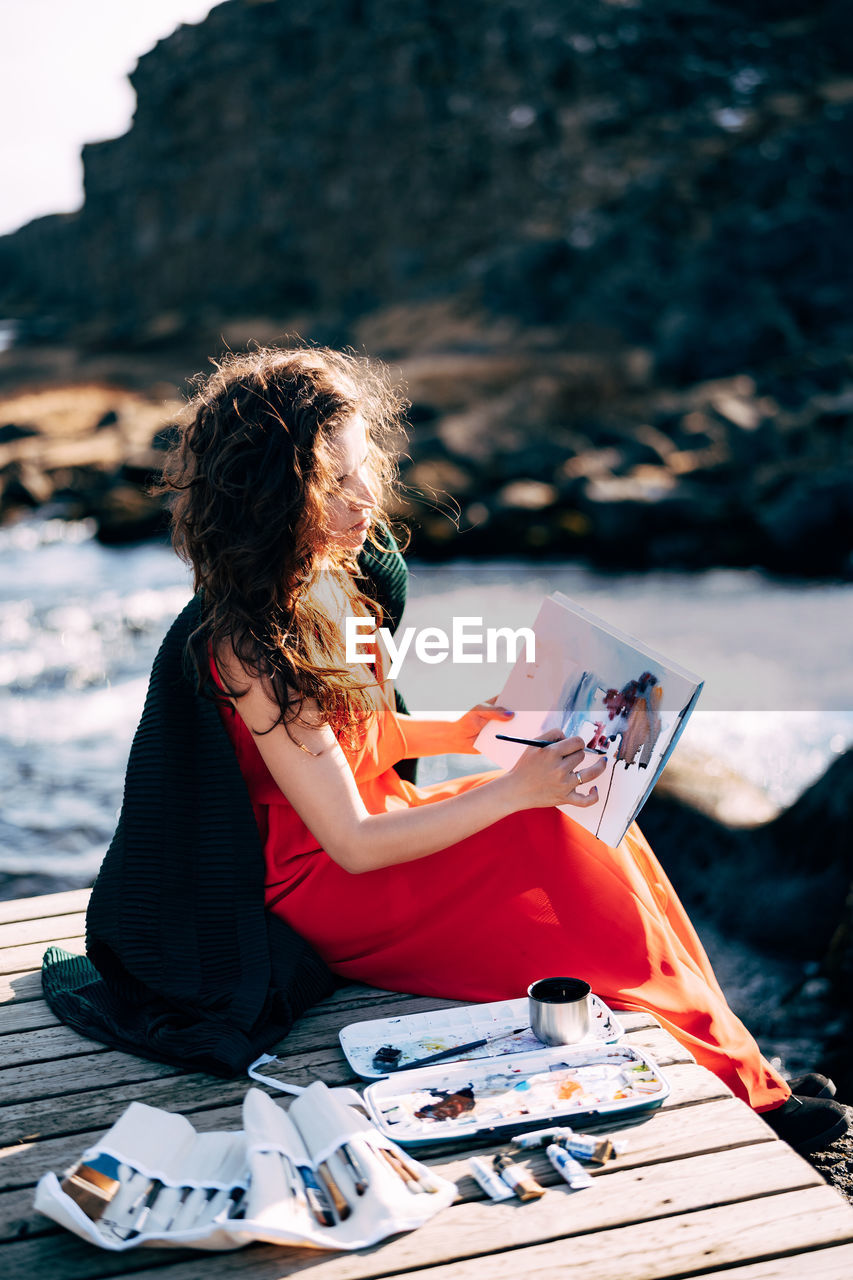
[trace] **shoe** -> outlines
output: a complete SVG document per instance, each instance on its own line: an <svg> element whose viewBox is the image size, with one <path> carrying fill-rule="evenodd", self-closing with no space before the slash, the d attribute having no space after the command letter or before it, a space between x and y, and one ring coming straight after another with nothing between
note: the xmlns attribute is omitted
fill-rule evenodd
<svg viewBox="0 0 853 1280"><path fill-rule="evenodd" d="M811 1072L792 1079L787 1082L793 1094L800 1097L819 1098L827 1098L834 1097L836 1093L836 1086L832 1080L821 1074L815 1072Z"/></svg>
<svg viewBox="0 0 853 1280"><path fill-rule="evenodd" d="M761 1117L777 1135L799 1153L804 1154L823 1149L847 1132L850 1124L846 1108L831 1098L803 1097L794 1094L780 1107L761 1113Z"/></svg>

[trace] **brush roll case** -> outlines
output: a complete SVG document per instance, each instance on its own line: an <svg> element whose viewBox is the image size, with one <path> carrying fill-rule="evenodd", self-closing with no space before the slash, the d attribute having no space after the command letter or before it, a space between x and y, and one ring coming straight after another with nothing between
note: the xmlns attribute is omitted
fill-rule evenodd
<svg viewBox="0 0 853 1280"><path fill-rule="evenodd" d="M330 1249L359 1249L391 1235L418 1227L455 1198L456 1187L401 1150L358 1111L336 1099L325 1085L317 1080L285 1108L258 1089L249 1089L243 1104L243 1131L198 1133L185 1117L135 1102L61 1180L53 1173L44 1174L36 1187L35 1208L95 1246L120 1252L139 1245L182 1246L211 1250L231 1250L255 1241ZM78 1189L88 1181L95 1187L94 1195Z"/></svg>

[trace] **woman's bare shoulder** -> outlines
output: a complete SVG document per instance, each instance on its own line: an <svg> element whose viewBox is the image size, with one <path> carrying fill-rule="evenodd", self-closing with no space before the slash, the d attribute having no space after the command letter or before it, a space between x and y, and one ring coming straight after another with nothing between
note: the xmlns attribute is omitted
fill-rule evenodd
<svg viewBox="0 0 853 1280"><path fill-rule="evenodd" d="M224 640L216 646L213 657L221 685L243 720L255 735L267 734L279 726L294 739L293 729L317 731L328 727L315 698L303 696L295 686L287 685L288 702L283 709L270 678L252 667L238 654L230 640Z"/></svg>
<svg viewBox="0 0 853 1280"><path fill-rule="evenodd" d="M238 655L230 638L224 638L213 642L211 646L211 658L213 671L223 689L233 697L239 697L248 692L253 678L258 678Z"/></svg>

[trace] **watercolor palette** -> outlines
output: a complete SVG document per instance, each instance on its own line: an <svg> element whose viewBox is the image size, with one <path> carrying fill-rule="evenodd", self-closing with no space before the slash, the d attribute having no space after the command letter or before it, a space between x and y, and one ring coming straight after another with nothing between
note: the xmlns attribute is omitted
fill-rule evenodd
<svg viewBox="0 0 853 1280"><path fill-rule="evenodd" d="M384 1047L401 1050L396 1065L401 1067L438 1052L488 1037L488 1043L445 1062L444 1067L457 1060L472 1061L543 1049L542 1045L529 1028L527 996L516 999L454 1007L394 1018L369 1020L350 1024L340 1031L340 1043L349 1064L360 1077L367 1080L377 1080L388 1074L388 1069L373 1061L377 1051ZM593 994L590 998L592 1028L590 1036L580 1043L614 1043L624 1035L624 1028L609 1008Z"/></svg>
<svg viewBox="0 0 853 1280"><path fill-rule="evenodd" d="M669 1093L669 1085L656 1063L646 1054L624 1044L544 1047L535 1052L469 1062L443 1063L383 1078L366 1087L363 1097L374 1125L382 1132L403 1145L455 1140L564 1120L573 1125L617 1114L621 1116L658 1108Z"/></svg>

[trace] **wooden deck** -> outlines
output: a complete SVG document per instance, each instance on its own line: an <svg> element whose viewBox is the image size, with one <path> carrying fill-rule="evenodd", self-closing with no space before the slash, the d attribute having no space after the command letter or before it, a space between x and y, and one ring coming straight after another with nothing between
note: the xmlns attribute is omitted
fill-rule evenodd
<svg viewBox="0 0 853 1280"><path fill-rule="evenodd" d="M536 1203L488 1203L466 1172L467 1152L449 1148L427 1161L460 1186L457 1202L419 1230L357 1253L330 1253L258 1245L230 1254L142 1248L119 1256L91 1247L32 1211L33 1186L43 1171L64 1171L135 1099L188 1115L198 1130L240 1127L240 1104L249 1081L225 1082L108 1050L58 1024L41 998L39 968L43 951L51 941L81 952L87 891L0 904L0 1115L2 1122L0 1177L0 1273L7 1280L17 1277L75 1280L133 1274L141 1280L201 1280L210 1276L266 1280L307 1271L313 1280L360 1280L401 1275L423 1280L514 1280L570 1276L574 1280L645 1280L717 1274L737 1280L845 1280L853 1274L853 1210L817 1173L646 1015L624 1014L630 1043L647 1048L665 1068L673 1090L663 1109L630 1130L630 1150L596 1173L594 1187L570 1194L540 1154L529 1162L549 1191ZM437 1002L352 986L308 1012L285 1043L287 1079L297 1082L353 1083L336 1035L347 1021L434 1008Z"/></svg>

